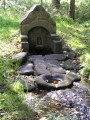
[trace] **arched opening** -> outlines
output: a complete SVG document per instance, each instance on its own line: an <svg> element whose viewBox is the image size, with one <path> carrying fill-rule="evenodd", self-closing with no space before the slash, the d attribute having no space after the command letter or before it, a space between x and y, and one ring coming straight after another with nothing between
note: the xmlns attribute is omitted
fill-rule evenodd
<svg viewBox="0 0 90 120"><path fill-rule="evenodd" d="M51 50L51 45L50 36L49 38L50 34L45 28L41 27L34 27L33 29L29 30L28 35L29 48L29 52L32 52L36 54L43 54L52 53Z"/></svg>

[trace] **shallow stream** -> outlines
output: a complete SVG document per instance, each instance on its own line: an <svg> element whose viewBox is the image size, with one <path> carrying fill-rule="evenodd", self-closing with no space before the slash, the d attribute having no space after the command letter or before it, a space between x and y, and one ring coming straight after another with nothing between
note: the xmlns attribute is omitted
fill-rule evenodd
<svg viewBox="0 0 90 120"><path fill-rule="evenodd" d="M74 84L72 88L63 90L52 91L50 92L45 91L37 90L33 92L28 93L25 95L26 101L25 101L28 105L29 107L33 109L33 111L37 112L39 117L39 120L90 120L90 88L88 84L87 85L87 86L81 83L74 82L73 84Z"/></svg>

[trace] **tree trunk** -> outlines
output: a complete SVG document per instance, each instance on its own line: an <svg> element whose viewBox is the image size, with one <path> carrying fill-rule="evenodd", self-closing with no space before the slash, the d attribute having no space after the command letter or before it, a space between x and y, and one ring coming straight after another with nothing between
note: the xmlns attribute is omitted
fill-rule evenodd
<svg viewBox="0 0 90 120"><path fill-rule="evenodd" d="M43 4L43 0L41 0L41 6Z"/></svg>
<svg viewBox="0 0 90 120"><path fill-rule="evenodd" d="M6 2L7 1L3 0L3 7L5 10L6 6Z"/></svg>
<svg viewBox="0 0 90 120"><path fill-rule="evenodd" d="M70 13L69 14L70 16L74 21L75 17L75 0L70 0Z"/></svg>
<svg viewBox="0 0 90 120"><path fill-rule="evenodd" d="M60 7L60 0L52 0L52 4L54 5L56 9L59 9Z"/></svg>

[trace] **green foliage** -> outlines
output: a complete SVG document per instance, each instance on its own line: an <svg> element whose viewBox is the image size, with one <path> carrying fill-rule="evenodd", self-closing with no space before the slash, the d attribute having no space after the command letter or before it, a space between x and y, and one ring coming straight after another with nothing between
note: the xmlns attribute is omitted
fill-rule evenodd
<svg viewBox="0 0 90 120"><path fill-rule="evenodd" d="M6 58L1 58L0 61L0 82L2 82L6 80L7 78L14 77L16 74L17 76L17 70L18 70L20 65L20 61L17 61L16 59L16 61L9 58L4 59Z"/></svg>
<svg viewBox="0 0 90 120"><path fill-rule="evenodd" d="M12 90L17 93L22 93L23 89L23 88L22 84L18 81L11 84L11 86Z"/></svg>
<svg viewBox="0 0 90 120"><path fill-rule="evenodd" d="M17 30L19 26L18 21L18 17L17 19L14 13L13 17L8 9L6 13L3 9L2 12L0 14L0 29L1 27L0 32L0 44L2 40L3 42L5 40L6 41L7 39L7 42L10 38L11 40L11 38L14 34L15 32L16 34L16 30ZM3 13L3 14L2 15L2 13ZM7 15L7 13L8 13L8 14ZM8 34L9 33L11 34Z"/></svg>
<svg viewBox="0 0 90 120"><path fill-rule="evenodd" d="M81 75L90 75L90 21L86 21L81 24L77 22L76 22L69 18L64 16L59 16L59 14L55 15L54 14L54 19L56 19L57 23L57 29L58 27L57 32L60 36L61 34L62 39L63 37L66 42L70 47L72 49L79 53L81 55L80 60L81 64L85 67L80 71L81 73Z"/></svg>
<svg viewBox="0 0 90 120"><path fill-rule="evenodd" d="M82 76L89 77L90 73L90 64L86 64L82 70L80 72Z"/></svg>
<svg viewBox="0 0 90 120"><path fill-rule="evenodd" d="M80 22L85 21L90 19L90 11L89 13L90 9L90 1L88 0L83 0L83 2L82 0L78 6L76 6L76 19Z"/></svg>
<svg viewBox="0 0 90 120"><path fill-rule="evenodd" d="M87 64L86 63L90 64L90 54L86 52L85 54L81 55L80 60L83 65Z"/></svg>
<svg viewBox="0 0 90 120"><path fill-rule="evenodd" d="M5 0L5 9L12 9L13 11L22 12L26 11L26 9L29 9L32 5L37 3L38 4L42 3L41 2L40 0L13 0L15 1L11 0L7 1ZM0 8L3 9L4 9L4 5L3 0L2 0L0 4Z"/></svg>
<svg viewBox="0 0 90 120"><path fill-rule="evenodd" d="M13 89L12 89L13 87L16 88L16 87L13 86L12 88L10 85L10 82L7 88L3 88L5 89L1 92L0 101L0 111L1 109L4 114L1 116L0 117L1 120L5 120L7 119L12 120L21 119L25 118L23 119L29 119L29 118L34 116L32 116L33 114L32 110L30 110L24 102L24 94L21 88L21 91L19 87L19 91L16 92L16 89L15 91L15 93ZM18 86L18 83L14 83L13 85ZM19 86L20 88L20 83Z"/></svg>
<svg viewBox="0 0 90 120"><path fill-rule="evenodd" d="M90 73L90 53L86 53L86 54L81 55L80 60L82 64L84 67L81 71L80 73L82 74L80 75L87 76L89 77Z"/></svg>
<svg viewBox="0 0 90 120"><path fill-rule="evenodd" d="M66 1L61 1L60 9L60 13L63 15L67 15L68 17L69 9L69 3Z"/></svg>
<svg viewBox="0 0 90 120"><path fill-rule="evenodd" d="M0 90L0 112L3 114L0 117L1 120L5 120L9 119L10 120L23 119L28 119L32 117L33 117L33 113L31 109L27 107L27 106L24 102L24 95L22 85L18 82L11 83L10 80L14 80L15 82L15 79L18 74L17 72L20 66L20 61L14 60L12 60L12 55L20 51L21 51L20 46L21 42L20 44L19 29L19 22L22 16L22 11L17 12L14 8L10 8L6 10L1 10L0 13L0 48L0 85L3 85L4 82L6 85L6 87L1 89Z"/></svg>

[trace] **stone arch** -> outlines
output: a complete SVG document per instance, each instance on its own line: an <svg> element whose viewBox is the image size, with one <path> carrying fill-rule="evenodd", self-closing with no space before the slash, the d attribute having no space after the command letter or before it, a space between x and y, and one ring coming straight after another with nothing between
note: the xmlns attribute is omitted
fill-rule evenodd
<svg viewBox="0 0 90 120"><path fill-rule="evenodd" d="M45 51L45 48L49 50L51 49L50 45L51 41L50 40L50 36L49 38L50 34L49 31L48 31L43 27L38 26L36 27L35 27L29 30L28 35L29 49L29 51L37 50L35 51L39 50L43 50L44 49Z"/></svg>
<svg viewBox="0 0 90 120"><path fill-rule="evenodd" d="M21 34L23 35L27 35L29 30L33 29L35 27L42 27L46 29L48 32L49 30L50 35L51 34L55 33L54 34L56 33L56 27L51 25L48 21L40 20L36 21L34 21L28 24L22 25L21 28Z"/></svg>

